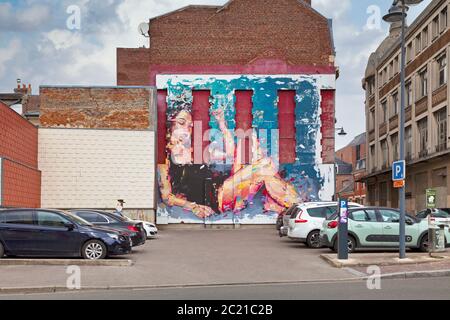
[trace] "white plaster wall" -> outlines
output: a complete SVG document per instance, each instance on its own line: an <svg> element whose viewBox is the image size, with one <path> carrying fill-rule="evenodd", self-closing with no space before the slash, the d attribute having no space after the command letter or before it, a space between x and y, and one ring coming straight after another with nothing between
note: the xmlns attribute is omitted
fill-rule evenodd
<svg viewBox="0 0 450 320"><path fill-rule="evenodd" d="M125 199L127 208L134 208L139 209L154 208L155 156L155 133L150 131L95 130L75 129L53 129L39 128L39 168L42 172L42 208L114 208L118 199Z"/></svg>

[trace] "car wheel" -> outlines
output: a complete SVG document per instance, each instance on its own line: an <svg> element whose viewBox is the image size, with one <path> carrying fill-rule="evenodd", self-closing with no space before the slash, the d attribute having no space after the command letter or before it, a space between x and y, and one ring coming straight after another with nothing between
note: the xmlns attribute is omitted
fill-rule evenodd
<svg viewBox="0 0 450 320"><path fill-rule="evenodd" d="M349 236L348 239L348 251L349 253L353 253L356 250L357 246L355 239L351 236ZM338 240L336 239L334 243L333 250L333 251L337 253L339 250L338 244Z"/></svg>
<svg viewBox="0 0 450 320"><path fill-rule="evenodd" d="M89 260L100 260L104 259L107 255L107 249L104 243L98 240L91 240L87 242L83 245L82 251L82 255L84 259Z"/></svg>
<svg viewBox="0 0 450 320"><path fill-rule="evenodd" d="M4 257L4 247L2 243L0 241L0 259Z"/></svg>
<svg viewBox="0 0 450 320"><path fill-rule="evenodd" d="M425 234L422 238L420 242L419 250L422 252L428 252L429 250L429 241L428 234Z"/></svg>
<svg viewBox="0 0 450 320"><path fill-rule="evenodd" d="M307 238L307 246L311 248L317 249L322 247L320 239L320 231L317 231L317 230L310 233Z"/></svg>

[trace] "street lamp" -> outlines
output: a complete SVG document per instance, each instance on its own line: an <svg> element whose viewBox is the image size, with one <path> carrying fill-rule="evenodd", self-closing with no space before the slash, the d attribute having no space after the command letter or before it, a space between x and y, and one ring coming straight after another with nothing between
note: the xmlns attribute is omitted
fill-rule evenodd
<svg viewBox="0 0 450 320"><path fill-rule="evenodd" d="M402 22L401 41L401 95L400 118L400 127L399 129L400 133L399 137L400 141L400 160L405 160L405 146L404 142L405 132L405 79L406 57L405 35L406 31L406 22L407 12L409 8L408 6L416 5L422 2L424 0L394 0L392 6L387 14L383 17L383 20L390 23ZM405 193L405 185L399 189L400 219L400 237L399 241L400 247L400 259L406 259L406 219L405 204L406 200Z"/></svg>
<svg viewBox="0 0 450 320"><path fill-rule="evenodd" d="M347 134L347 133L343 127L339 128L336 128L336 132L338 132L338 135L341 136L346 136Z"/></svg>

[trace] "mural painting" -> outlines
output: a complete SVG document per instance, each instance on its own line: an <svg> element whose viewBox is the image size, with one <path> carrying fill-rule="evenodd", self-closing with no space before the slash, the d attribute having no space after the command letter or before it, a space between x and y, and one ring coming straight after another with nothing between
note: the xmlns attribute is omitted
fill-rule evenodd
<svg viewBox="0 0 450 320"><path fill-rule="evenodd" d="M278 213L294 204L309 201L330 201L334 192L334 165L322 165L320 139L321 89L334 89L334 76L260 76L230 75L226 76L170 75L160 75L157 79L158 90L167 90L167 127L165 160L158 165L160 199L158 207L158 218L167 218L169 223L211 223L270 224L275 222ZM280 92L293 92L292 103L293 158L287 164L279 154L285 150L280 147L280 115ZM236 97L239 92L247 92L251 98L251 107L243 117ZM194 104L194 95L197 91L207 95L207 105L202 107L203 118L199 120Z"/></svg>

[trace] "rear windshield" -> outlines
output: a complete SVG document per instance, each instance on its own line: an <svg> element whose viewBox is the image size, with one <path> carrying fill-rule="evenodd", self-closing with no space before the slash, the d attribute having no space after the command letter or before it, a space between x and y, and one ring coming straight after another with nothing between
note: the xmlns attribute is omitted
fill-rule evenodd
<svg viewBox="0 0 450 320"><path fill-rule="evenodd" d="M334 213L337 211L337 206L326 206L328 207L323 207L311 208L307 209L308 214L312 217L315 218L323 218L325 219L329 217Z"/></svg>

